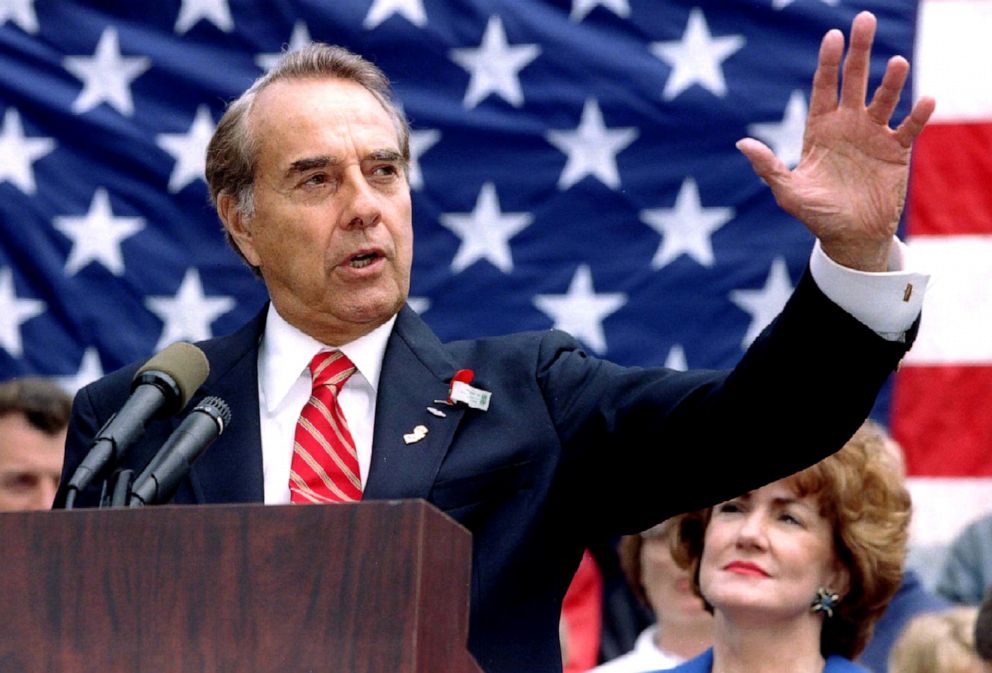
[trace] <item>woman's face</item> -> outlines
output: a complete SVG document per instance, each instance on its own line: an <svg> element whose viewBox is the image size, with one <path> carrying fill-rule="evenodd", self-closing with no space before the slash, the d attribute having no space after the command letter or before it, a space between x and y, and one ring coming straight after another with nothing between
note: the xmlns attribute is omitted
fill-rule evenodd
<svg viewBox="0 0 992 673"><path fill-rule="evenodd" d="M811 615L810 604L820 586L844 596L848 588L849 576L836 557L830 523L820 514L818 505L812 496L798 497L789 480L780 480L716 506L705 533L700 569L700 584L703 594L717 612L729 616L771 619L805 618Z"/></svg>
<svg viewBox="0 0 992 673"><path fill-rule="evenodd" d="M650 604L659 622L663 624L706 622L710 621L711 617L704 607L703 601L692 591L689 572L679 567L672 557L670 549L670 539L672 535L672 528L668 527L660 534L646 534L643 539L641 549L641 581Z"/></svg>

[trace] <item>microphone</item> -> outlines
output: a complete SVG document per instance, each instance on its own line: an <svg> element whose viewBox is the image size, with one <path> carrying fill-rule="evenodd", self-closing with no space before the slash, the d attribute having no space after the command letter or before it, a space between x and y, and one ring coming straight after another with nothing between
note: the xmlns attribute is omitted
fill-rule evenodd
<svg viewBox="0 0 992 673"><path fill-rule="evenodd" d="M191 411L180 425L170 436L149 464L136 479L132 488L130 506L135 507L165 502L170 499L182 478L187 474L192 464L224 430L231 421L231 413L229 407L221 398L212 396L204 399Z"/></svg>
<svg viewBox="0 0 992 673"><path fill-rule="evenodd" d="M193 394L206 379L209 373L209 363L203 351L190 343L178 342L169 346L146 362L136 373L131 384L131 394L119 411L112 416L98 432L88 453L67 484L66 509L71 508L77 492L82 491L109 464L119 462L125 453L144 433L146 425L152 420L173 415L186 406Z"/></svg>

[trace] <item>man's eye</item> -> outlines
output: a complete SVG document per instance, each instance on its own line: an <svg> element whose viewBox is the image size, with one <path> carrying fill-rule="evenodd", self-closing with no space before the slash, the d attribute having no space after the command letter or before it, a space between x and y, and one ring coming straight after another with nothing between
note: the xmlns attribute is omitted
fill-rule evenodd
<svg viewBox="0 0 992 673"><path fill-rule="evenodd" d="M373 169L373 174L377 176L394 176L398 174L399 170L395 165L388 164L378 166Z"/></svg>
<svg viewBox="0 0 992 673"><path fill-rule="evenodd" d="M329 181L326 175L321 173L317 173L309 176L303 181L303 184L309 186L314 186L326 184Z"/></svg>
<svg viewBox="0 0 992 673"><path fill-rule="evenodd" d="M37 483L37 479L33 475L27 474L16 474L14 475L7 475L0 481L0 485L4 490L11 491L22 491L29 490L35 487Z"/></svg>
<svg viewBox="0 0 992 673"><path fill-rule="evenodd" d="M717 511L721 513L736 513L741 511L741 507L737 503L733 502L728 502L718 505Z"/></svg>

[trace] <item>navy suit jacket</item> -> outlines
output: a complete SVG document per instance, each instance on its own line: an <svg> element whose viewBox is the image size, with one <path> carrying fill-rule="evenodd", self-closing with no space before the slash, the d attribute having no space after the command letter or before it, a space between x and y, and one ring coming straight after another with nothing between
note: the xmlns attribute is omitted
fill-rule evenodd
<svg viewBox="0 0 992 673"><path fill-rule="evenodd" d="M568 334L550 331L442 344L410 308L401 310L387 344L378 393L371 466L364 495L366 499L425 498L466 526L474 534L470 649L488 673L560 671L558 628L561 601L585 546L599 537L638 532L671 515L718 502L804 468L839 448L868 414L879 387L898 362L908 345L884 341L824 297L807 273L783 313L750 348L733 372L678 372L662 369L625 368L588 356ZM190 404L207 395L221 396L233 410L231 426L200 458L174 498L177 503L261 502L263 495L258 405L257 355L265 311L234 334L200 343L212 366L209 378ZM64 476L70 475L84 456L95 433L126 398L137 365L131 365L82 389L75 399L69 431ZM454 407L441 419L426 412L434 400L446 399L452 374L461 368L475 370L474 385L493 393L488 411ZM142 440L128 451L124 464L140 471L179 421L175 419L151 424ZM425 440L407 446L402 437L419 424L429 428ZM78 497L77 506L94 506L98 494L93 488Z"/></svg>

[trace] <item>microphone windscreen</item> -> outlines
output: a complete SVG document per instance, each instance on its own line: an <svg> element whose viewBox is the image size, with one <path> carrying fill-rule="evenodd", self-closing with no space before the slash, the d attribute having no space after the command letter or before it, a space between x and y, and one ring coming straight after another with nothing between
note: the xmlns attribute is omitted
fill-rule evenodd
<svg viewBox="0 0 992 673"><path fill-rule="evenodd" d="M177 385L181 393L181 400L176 409L182 409L188 403L192 396L204 382L209 374L209 362L203 351L196 346L185 342L175 342L148 360L137 372L133 380L137 381L144 374L151 371L156 371L164 373L171 377Z"/></svg>

